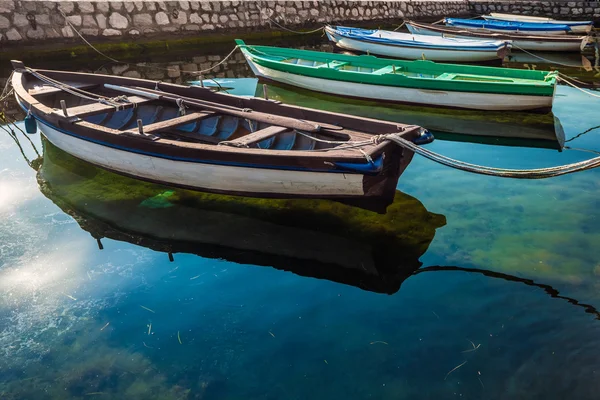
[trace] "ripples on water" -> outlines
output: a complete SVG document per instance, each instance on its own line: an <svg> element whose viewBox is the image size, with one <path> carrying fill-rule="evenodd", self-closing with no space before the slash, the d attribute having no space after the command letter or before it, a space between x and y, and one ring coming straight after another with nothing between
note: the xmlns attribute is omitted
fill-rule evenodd
<svg viewBox="0 0 600 400"><path fill-rule="evenodd" d="M0 137L0 381L1 399L241 399L371 398L378 399L533 399L596 399L600 390L600 320L596 309L600 304L600 176L597 170L540 181L506 180L457 172L416 157L400 180L395 201L384 216L328 201L247 199L196 193L149 184L118 176L79 161L34 136L45 158L38 172L28 168L15 143L3 131ZM555 120L544 115L512 116L426 110L419 107L378 107L375 103L338 101L331 97L270 87L270 96L293 103L337 111L432 125L432 129L474 134L511 133L513 140L469 137L478 143L455 141L465 137L441 133L429 149L464 161L511 168L531 168L570 163L593 155L573 150L557 151ZM554 108L569 146L600 151L599 130L576 136L600 124L600 101L568 87L560 86ZM251 75L239 56L215 75L235 77ZM83 68L148 76L149 69L95 64ZM209 53L181 56L183 69L215 61ZM577 72L589 81L600 81L597 71ZM36 158L26 143L22 143L27 157ZM172 80L184 81L194 77L183 75Z"/></svg>

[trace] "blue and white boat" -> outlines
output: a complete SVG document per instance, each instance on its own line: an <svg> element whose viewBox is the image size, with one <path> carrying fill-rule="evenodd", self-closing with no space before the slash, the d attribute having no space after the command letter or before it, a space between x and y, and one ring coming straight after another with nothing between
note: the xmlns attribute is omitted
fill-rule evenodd
<svg viewBox="0 0 600 400"><path fill-rule="evenodd" d="M572 31L569 26L564 24L544 23L524 22L488 20L458 19L454 18L446 18L444 21L445 25L475 30L482 30L510 33L523 33L541 35L562 35Z"/></svg>
<svg viewBox="0 0 600 400"><path fill-rule="evenodd" d="M578 21L556 20L552 18L521 15L506 14L500 13L491 13L488 15L484 15L483 18L487 20L512 21L514 22L543 23L566 25L570 27L572 32L577 33L586 33L590 32L593 26L593 21Z"/></svg>
<svg viewBox="0 0 600 400"><path fill-rule="evenodd" d="M476 62L502 59L510 50L511 42L503 40L486 40L450 38L420 35L382 30L372 30L339 26L326 26L325 31L329 39L339 47L347 50L358 51L383 56L413 60L420 59L425 59L433 61L452 62Z"/></svg>

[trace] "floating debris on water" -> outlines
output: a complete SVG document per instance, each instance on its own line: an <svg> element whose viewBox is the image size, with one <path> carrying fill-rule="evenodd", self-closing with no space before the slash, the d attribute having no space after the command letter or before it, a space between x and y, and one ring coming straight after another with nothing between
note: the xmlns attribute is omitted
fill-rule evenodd
<svg viewBox="0 0 600 400"><path fill-rule="evenodd" d="M110 322L107 322L100 330L102 331L109 326Z"/></svg>
<svg viewBox="0 0 600 400"><path fill-rule="evenodd" d="M180 333L178 330L177 334L178 340L180 344L183 344L181 339L180 337Z"/></svg>
<svg viewBox="0 0 600 400"><path fill-rule="evenodd" d="M461 352L463 353L475 351L482 345L480 344L476 345L471 341L467 339L472 345L474 347L471 349L469 349Z"/></svg>
<svg viewBox="0 0 600 400"><path fill-rule="evenodd" d="M148 329L148 333L146 334L150 335L151 334L152 324L153 323L151 323L147 325Z"/></svg>
<svg viewBox="0 0 600 400"><path fill-rule="evenodd" d="M326 359L324 360L325 364L329 365L328 364L328 363Z"/></svg>
<svg viewBox="0 0 600 400"><path fill-rule="evenodd" d="M369 343L371 344L370 345L376 344L380 343L378 344L383 344L388 345L388 343L384 341L374 341Z"/></svg>
<svg viewBox="0 0 600 400"><path fill-rule="evenodd" d="M267 332L274 338L275 338L275 336L271 331Z"/></svg>
<svg viewBox="0 0 600 400"><path fill-rule="evenodd" d="M151 309L144 306L140 305L140 307L150 312L155 313L155 311Z"/></svg>
<svg viewBox="0 0 600 400"><path fill-rule="evenodd" d="M463 363L455 367L447 373L447 374L444 379L445 381L449 375L453 372L461 367L467 363L467 361L464 361Z"/></svg>
<svg viewBox="0 0 600 400"><path fill-rule="evenodd" d="M69 298L74 301L78 301L76 300L78 299L70 295L63 293L63 295Z"/></svg>

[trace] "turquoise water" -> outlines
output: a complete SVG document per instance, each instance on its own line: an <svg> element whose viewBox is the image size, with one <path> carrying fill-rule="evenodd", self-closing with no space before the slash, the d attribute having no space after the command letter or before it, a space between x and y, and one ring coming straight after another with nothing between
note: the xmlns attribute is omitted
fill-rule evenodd
<svg viewBox="0 0 600 400"><path fill-rule="evenodd" d="M34 134L31 138L44 157L29 167L14 140L0 131L0 399L6 399L459 399L597 399L600 391L600 173L597 169L545 180L516 180L481 176L453 170L416 156L400 180L397 195L387 214L381 215L331 202L258 200L200 194L139 182L103 171L68 156ZM482 143L437 140L427 148L464 161L508 168L535 168L569 163L593 157L593 153L567 149L560 152L546 142L471 139ZM554 109L570 147L600 152L600 129L577 135L600 124L600 101L572 88L560 86ZM423 118L444 125L464 119L412 108L386 108L368 103L350 103L272 87L269 93L299 104L390 119ZM514 136L533 128L552 130L543 116L528 125L485 116L469 116L471 133L505 129ZM19 133L25 157L38 158Z"/></svg>

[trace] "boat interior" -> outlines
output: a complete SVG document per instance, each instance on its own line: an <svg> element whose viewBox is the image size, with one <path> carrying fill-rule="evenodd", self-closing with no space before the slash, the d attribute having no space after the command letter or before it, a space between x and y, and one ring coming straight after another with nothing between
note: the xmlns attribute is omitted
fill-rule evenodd
<svg viewBox="0 0 600 400"><path fill-rule="evenodd" d="M185 115L175 102L134 95L125 95L121 92L107 88L102 85L95 85L69 81L67 85L110 98L119 98L123 100L118 110L112 105L68 93L58 88L38 82L28 85L28 92L42 104L54 109L56 113L83 120L115 131L139 133L139 121L141 121L143 134L179 141L217 145L222 142L235 146L262 149L307 151L333 148L340 145L329 141L341 142L350 140L351 136L339 131L325 130L317 132L301 132L297 130L228 114L226 110L222 112L209 110L193 105L185 105Z"/></svg>
<svg viewBox="0 0 600 400"><path fill-rule="evenodd" d="M364 73L377 75L394 74L416 79L433 79L447 81L466 81L494 83L508 83L512 84L523 83L539 83L539 80L500 76L488 76L475 74L448 72L432 73L416 72L404 65L387 65L383 67L370 67L360 62L346 62L334 61L326 62L319 60L315 60L295 58L288 58L280 61L284 63L293 64L308 67L336 69L334 70L356 73Z"/></svg>

